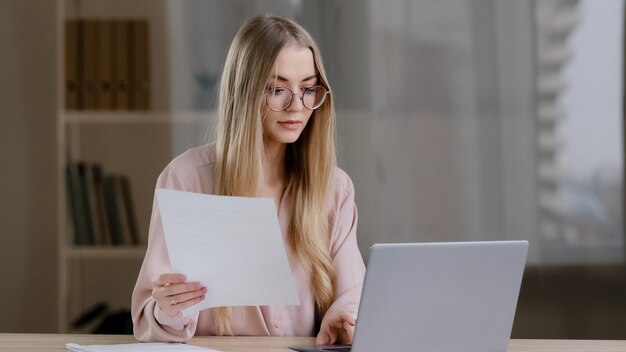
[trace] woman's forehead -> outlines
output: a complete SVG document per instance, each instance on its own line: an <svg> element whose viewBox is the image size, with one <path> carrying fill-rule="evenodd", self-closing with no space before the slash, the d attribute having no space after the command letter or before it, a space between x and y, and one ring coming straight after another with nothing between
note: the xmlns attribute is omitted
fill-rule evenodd
<svg viewBox="0 0 626 352"><path fill-rule="evenodd" d="M294 44L288 44L287 46L283 47L276 58L274 71L271 76L271 79L276 79L285 80L289 82L300 82L311 79L311 77L316 77L315 60L314 62L313 54L310 48Z"/></svg>

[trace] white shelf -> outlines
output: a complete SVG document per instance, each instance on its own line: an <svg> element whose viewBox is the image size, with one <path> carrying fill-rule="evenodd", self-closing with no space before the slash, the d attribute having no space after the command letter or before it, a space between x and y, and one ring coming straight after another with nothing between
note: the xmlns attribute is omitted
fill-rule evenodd
<svg viewBox="0 0 626 352"><path fill-rule="evenodd" d="M170 35L167 25L168 11L163 1L146 0L127 2L121 0L103 2L64 0L55 0L57 5L56 45L57 49L57 110L58 213L57 243L59 284L57 301L59 333L67 333L70 319L85 309L89 300L105 301L114 306L127 305L128 295L118 293L127 291L129 287L129 277L120 275L118 271L133 272L138 269L147 249L145 244L138 246L79 246L73 244L70 229L72 225L68 207L65 173L67 163L77 160L102 164L102 168L113 173L133 177L133 201L138 223L146 225L146 217L152 205L154 180L158 174L158 168L170 158L173 147L183 148L177 138L185 140L191 130L204 130L217 114L211 110L194 111L170 108L171 67L167 59L171 50L171 43L157 39ZM80 110L64 111L65 103L65 20L70 18L109 19L143 19L149 22L150 30L149 53L151 110ZM94 277L94 273L105 275L96 279L107 280L107 286L112 286L113 290L100 292L86 289L86 278ZM120 151L130 150L128 155L123 155ZM139 133L145 127L149 132ZM138 227L137 232L145 233Z"/></svg>
<svg viewBox="0 0 626 352"><path fill-rule="evenodd" d="M67 259L142 259L144 256L147 248L144 246L84 246L80 247L74 246L68 246L65 250Z"/></svg>

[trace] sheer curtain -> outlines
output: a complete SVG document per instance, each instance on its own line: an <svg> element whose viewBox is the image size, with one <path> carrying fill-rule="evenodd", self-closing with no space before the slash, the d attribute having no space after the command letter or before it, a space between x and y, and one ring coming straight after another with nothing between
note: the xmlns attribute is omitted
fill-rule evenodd
<svg viewBox="0 0 626 352"><path fill-rule="evenodd" d="M361 248L364 253L371 242L526 239L531 241L531 260L539 260L536 237L536 177L534 135L533 50L532 7L529 2L392 1L386 2L371 1L361 19L341 23L360 23L364 28L357 33L367 38L367 48L360 54L368 58L347 57L354 50L347 50L341 60L363 66L350 72L366 77L367 91L352 92L350 83L357 77L342 77L343 73L335 72L339 79L337 97L349 96L348 104L339 104L338 116L342 166L353 176L357 189L357 200L361 215L359 231ZM339 48L350 45L349 41L334 43ZM342 18L351 12L347 10L342 13Z"/></svg>
<svg viewBox="0 0 626 352"><path fill-rule="evenodd" d="M561 96L557 93L546 100L544 73L566 73L566 61L546 71L543 65L545 30L564 25L558 14L544 9L551 6L566 14L588 12L578 1L523 1L394 0L340 1L277 0L220 2L196 1L168 2L174 48L171 55L173 70L172 106L178 109L204 110L211 120L215 91L226 50L239 25L251 15L268 12L293 17L310 31L320 45L330 78L337 107L338 141L340 166L350 174L355 184L359 211L359 244L364 256L372 242L526 239L530 241L529 263L601 261L609 254L613 261L622 261L623 234L602 246L568 237L567 216L562 209L575 207L576 200L562 196L566 185L559 160L573 144L586 142L577 137L562 146L555 144L561 126L549 119L566 111L546 110L546 102L560 102ZM573 21L574 26L559 35L547 35L577 56L586 46L573 48L571 41L579 22ZM192 139L196 145L201 141L196 129L179 130L177 139L182 150ZM611 203L607 212L622 214L621 204ZM617 152L621 156L621 136L611 135L606 138L616 138ZM621 233L621 215L616 229ZM621 186L621 164L617 182ZM582 84L572 79L571 86ZM608 1L622 6L619 0Z"/></svg>

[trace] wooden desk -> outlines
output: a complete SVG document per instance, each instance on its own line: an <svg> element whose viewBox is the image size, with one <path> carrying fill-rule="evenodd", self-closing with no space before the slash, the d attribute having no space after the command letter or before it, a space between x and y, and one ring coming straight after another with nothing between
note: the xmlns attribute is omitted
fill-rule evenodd
<svg viewBox="0 0 626 352"><path fill-rule="evenodd" d="M84 345L99 344L132 343L136 342L132 336L124 335L73 335L51 334L0 334L0 351L70 351L64 348L66 343L72 342ZM188 343L228 352L254 352L258 351L271 352L283 352L290 351L287 346L313 344L314 338L274 337L197 337ZM574 340L514 340L510 341L509 352L622 352L626 351L626 341Z"/></svg>

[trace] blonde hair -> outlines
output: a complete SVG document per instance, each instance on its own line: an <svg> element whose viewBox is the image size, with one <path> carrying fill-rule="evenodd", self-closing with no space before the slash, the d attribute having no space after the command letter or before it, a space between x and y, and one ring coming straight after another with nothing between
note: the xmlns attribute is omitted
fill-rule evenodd
<svg viewBox="0 0 626 352"><path fill-rule="evenodd" d="M330 90L318 47L306 30L293 21L279 16L267 15L254 17L238 31L230 47L221 80L219 99L214 190L216 194L234 196L259 196L262 187L264 150L262 119L261 113L266 82L273 72L276 59L282 48L291 43L310 49L313 55L319 84ZM286 175L291 182L292 216L289 226L289 243L309 277L315 302L316 325L318 325L333 301L335 272L330 255L330 231L328 219L327 199L330 195L336 164L334 137L335 116L332 98L330 93L322 106L314 110L306 127L296 142L287 145L286 156ZM230 316L231 308L214 308L214 315L219 335L232 335Z"/></svg>

